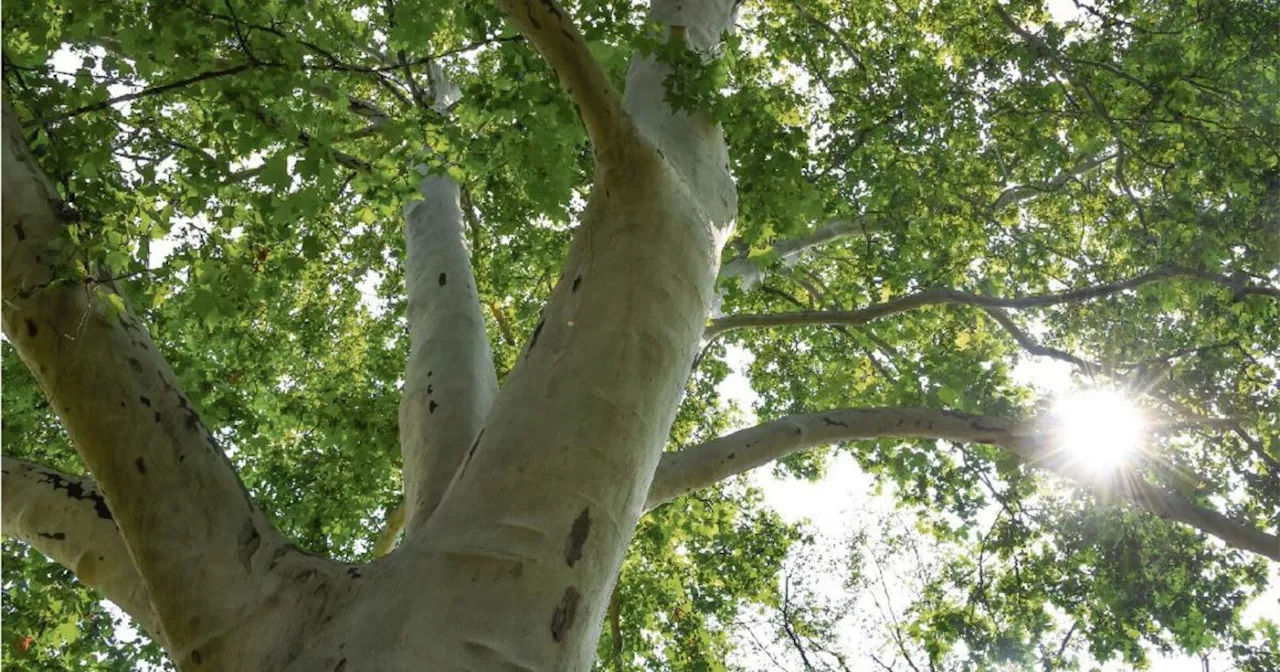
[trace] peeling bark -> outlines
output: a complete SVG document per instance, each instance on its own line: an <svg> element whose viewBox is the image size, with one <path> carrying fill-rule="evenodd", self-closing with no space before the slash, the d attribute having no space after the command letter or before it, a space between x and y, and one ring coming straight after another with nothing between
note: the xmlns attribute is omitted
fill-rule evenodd
<svg viewBox="0 0 1280 672"><path fill-rule="evenodd" d="M140 623L154 640L164 645L165 637L162 625L151 606L147 589L135 568L103 495L91 478L69 474L42 465L7 457L2 458L2 502L3 534L26 543L76 574L81 582L97 590Z"/></svg>

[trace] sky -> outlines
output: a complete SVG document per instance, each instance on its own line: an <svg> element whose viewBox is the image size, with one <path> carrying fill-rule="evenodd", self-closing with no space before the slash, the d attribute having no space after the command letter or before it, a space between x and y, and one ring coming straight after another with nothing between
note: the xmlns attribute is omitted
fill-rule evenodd
<svg viewBox="0 0 1280 672"><path fill-rule="evenodd" d="M817 562L806 562L805 554L825 555L832 546L840 546L854 528L897 511L891 492L877 493L872 477L861 469L850 455L841 453L832 457L824 477L815 482L775 477L769 467L758 468L749 475L750 483L763 491L765 505L773 509L788 523L802 523L817 534L820 541L813 547L799 547L788 564L802 566L827 565L828 571L813 571L811 580L832 599L843 590L843 577L830 570L829 558L823 557ZM1044 357L1025 356L1012 371L1013 379L1043 397L1061 397L1076 389L1069 364ZM744 373L754 357L739 346L727 345L727 360L732 372L719 387L722 403L736 405L743 412L734 430L757 423L751 410L759 398ZM843 649L858 670L858 655L876 651L876 647L870 640L883 636L884 632L868 631L866 622L851 613L840 630ZM1280 568L1272 563L1269 589L1246 609L1243 619L1246 625L1264 617L1280 623ZM883 609L890 604L897 610L909 603L904 581L891 579L882 586L878 602L854 602L857 609ZM1186 656L1153 656L1151 669L1156 672L1202 672L1201 658ZM739 662L762 671L775 664L764 653L743 651ZM1212 658L1210 669L1225 669L1225 659ZM1123 666L1109 665L1102 670L1123 670ZM768 630L762 627L757 637L763 639ZM780 661L784 652L774 651Z"/></svg>

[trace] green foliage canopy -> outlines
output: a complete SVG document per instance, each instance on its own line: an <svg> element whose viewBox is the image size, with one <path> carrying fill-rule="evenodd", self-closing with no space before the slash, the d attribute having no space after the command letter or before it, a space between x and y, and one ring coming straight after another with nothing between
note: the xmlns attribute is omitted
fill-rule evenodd
<svg viewBox="0 0 1280 672"><path fill-rule="evenodd" d="M675 67L667 88L674 108L710 109L726 130L740 198L739 224L724 261L747 260L765 273L752 287L724 283L725 314L855 309L932 287L1009 297L1091 286L1163 268L1191 269L1226 282L1168 279L1092 300L1016 312L1014 322L1084 377L1122 385L1171 422L1230 417L1231 423L1188 424L1154 442L1142 476L1263 530L1280 528L1280 302L1275 300L1280 228L1280 5L1252 0L1188 3L1111 0L1079 4L1073 20L1056 22L1039 2L767 0L743 4L737 30L715 55L695 55L656 33L637 4L610 0L565 3L619 89L634 50L656 52ZM355 561L369 558L371 540L398 499L397 392L405 359L402 208L422 164L463 183L475 273L500 377L513 365L557 274L591 179L591 153L573 107L548 68L486 2L221 0L5 2L4 86L45 169L87 224L77 229L82 282L119 279L255 498L302 548ZM1262 561L1189 530L1080 493L1014 462L995 448L881 440L841 446L893 493L944 552L941 568L903 615L908 643L932 664L975 669L991 661L1070 666L1079 654L1140 664L1154 651L1228 651L1253 670L1278 665L1276 626L1244 627L1239 612L1267 581ZM732 421L719 397L727 343L755 354L749 373L761 419L844 406L922 406L1019 417L1036 411L1036 399L1010 376L1028 345L978 308L941 304L855 326L734 331L708 345L671 435L672 449L717 437ZM771 514L741 481L673 501L641 521L600 646L602 669L723 669L741 608L784 605L776 572L806 533ZM121 645L106 613L84 588L18 542L5 541L3 663L16 669L127 669L161 654L151 644ZM76 471L78 460L31 378L6 343L3 396L5 453ZM854 234L787 258L773 246L848 221ZM434 60L463 91L446 115L427 106ZM828 450L792 455L777 468L796 477L819 478ZM1053 655L1066 622L1085 650Z"/></svg>

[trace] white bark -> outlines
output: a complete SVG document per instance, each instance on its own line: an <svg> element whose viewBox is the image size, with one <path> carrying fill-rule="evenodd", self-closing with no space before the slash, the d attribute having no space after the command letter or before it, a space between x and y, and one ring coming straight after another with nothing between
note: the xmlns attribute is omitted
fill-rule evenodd
<svg viewBox="0 0 1280 672"><path fill-rule="evenodd" d="M77 276L73 260L79 252L66 232L79 218L59 198L28 149L14 112L5 102L3 122L2 207L3 217L3 331L37 380L97 482L163 628L171 657L185 668L204 662L220 669L271 669L296 641L309 622L296 618L295 605L310 597L310 578L290 574L304 567L315 577L326 565L291 551L248 497L225 456L210 435L146 331L110 283ZM278 621L267 636L226 638L234 630Z"/></svg>
<svg viewBox="0 0 1280 672"><path fill-rule="evenodd" d="M410 536L429 519L478 433L498 391L489 343L466 245L459 184L448 176L427 175L420 183L423 200L406 207L406 279L410 349L400 410L400 427L406 514L405 533Z"/></svg>
<svg viewBox="0 0 1280 672"><path fill-rule="evenodd" d="M982 443L1004 447L1030 466L1054 472L1103 497L1119 497L1152 514L1183 523L1215 536L1230 545L1280 561L1280 537L1252 528L1151 485L1135 474L1120 474L1121 478L1106 478L1059 448L1049 422L1022 422L942 410L873 408L869 409L843 409L788 416L734 433L688 449L663 455L646 502L648 510L681 495L805 449L848 441L883 437L937 439L968 443Z"/></svg>
<svg viewBox="0 0 1280 672"><path fill-rule="evenodd" d="M811 233L777 242L771 248L784 266L790 267L798 263L806 251L838 240L862 236L880 230L866 214L852 219L834 220L823 225ZM719 278L723 281L737 280L743 290L749 290L759 284L765 277L765 269L757 261L740 254L722 266Z"/></svg>
<svg viewBox="0 0 1280 672"><path fill-rule="evenodd" d="M625 104L624 134L597 149L595 185L561 278L519 364L514 368L452 485L422 532L386 559L388 567L404 563L420 583L416 596L430 595L431 608L398 610L405 589L387 591L385 605L404 619L391 637L401 662L360 663L360 669L450 669L589 670L611 589L672 421L709 308L721 246L731 223L736 202L720 129L700 115L674 115L662 101L661 66L643 59L633 67ZM708 45L727 28L732 1L724 0L715 12L688 12L660 2L654 15L669 22L682 21L691 44ZM545 55L549 11L560 26L568 20L555 5L534 2L535 26L514 15L531 7L517 6L512 18ZM590 57L577 47L549 60L567 86L594 65L563 61ZM409 633L433 633L432 641L411 640ZM592 113L583 109L584 122L592 129ZM611 110L614 103L601 101L598 109Z"/></svg>
<svg viewBox="0 0 1280 672"><path fill-rule="evenodd" d="M165 641L163 629L151 606L146 588L135 568L103 495L91 478L69 474L44 466L6 456L2 458L2 501L3 534L21 540L73 572L82 583L98 591L139 622L153 639L163 645Z"/></svg>

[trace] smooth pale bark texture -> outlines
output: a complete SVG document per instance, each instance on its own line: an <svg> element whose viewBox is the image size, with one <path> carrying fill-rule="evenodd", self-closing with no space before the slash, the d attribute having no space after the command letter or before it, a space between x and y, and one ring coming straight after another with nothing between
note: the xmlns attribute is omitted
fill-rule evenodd
<svg viewBox="0 0 1280 672"><path fill-rule="evenodd" d="M468 251L458 182L446 175L424 175L419 187L423 200L405 206L407 320L410 340L410 353L406 368L399 423L403 464L405 534L410 535L424 524L439 503L473 441L478 434L499 390ZM434 104L438 111L447 109L458 97L458 91L433 67Z"/></svg>
<svg viewBox="0 0 1280 672"><path fill-rule="evenodd" d="M7 457L2 458L2 501L3 533L27 543L59 564L73 571L80 581L98 591L136 619L158 643L165 643L163 629L150 604L146 588L129 557L127 549L102 494L91 478L64 473L45 466Z"/></svg>
<svg viewBox="0 0 1280 672"><path fill-rule="evenodd" d="M408 540L389 560L408 556L434 606L407 614L396 643L415 647L419 669L589 670L609 595L677 406L709 308L721 245L727 234L736 202L722 138L714 124L700 116L674 115L661 99L663 66L643 58L633 66L624 108L637 129L605 150L597 146L595 185L561 278L522 357L510 376L459 474L419 539ZM692 44L711 45L728 27L732 3L722 1L717 12L683 15L675 3L656 5L655 18L684 28ZM405 642L415 631L436 633L431 641ZM585 119L599 111L582 110Z"/></svg>
<svg viewBox="0 0 1280 672"><path fill-rule="evenodd" d="M1007 449L1030 466L1054 472L1106 498L1118 497L1158 516L1178 521L1218 537L1229 545L1280 561L1280 538L1245 525L1144 482L1138 474L1110 480L1057 446L1051 422L1020 422L943 410L887 408L840 409L817 413L788 416L733 433L704 444L662 456L645 506L650 509L681 495L805 449L842 442L882 437L934 439L995 445Z"/></svg>
<svg viewBox="0 0 1280 672"><path fill-rule="evenodd" d="M5 102L3 122L2 208L3 216L3 331L37 380L99 486L145 588L172 657L185 668L208 663L220 669L270 669L288 656L310 624L296 608L301 595L309 596L323 562L292 551L248 497L229 462L207 430L142 324L133 316L112 284L77 270L69 228L80 225L81 216L64 204L30 153L13 110ZM52 513L31 511L30 525L44 525ZM229 632L257 629L263 634L227 639ZM128 570L114 567L108 573L122 577ZM134 615L145 621L152 616L144 610Z"/></svg>

